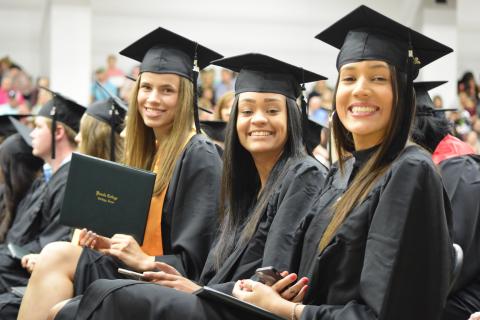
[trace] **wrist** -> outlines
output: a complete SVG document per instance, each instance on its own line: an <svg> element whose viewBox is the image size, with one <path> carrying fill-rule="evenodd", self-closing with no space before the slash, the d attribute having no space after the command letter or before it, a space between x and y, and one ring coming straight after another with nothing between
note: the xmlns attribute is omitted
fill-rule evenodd
<svg viewBox="0 0 480 320"><path fill-rule="evenodd" d="M155 269L155 256L150 256L146 255L139 267L141 268L138 268L142 271L151 271Z"/></svg>

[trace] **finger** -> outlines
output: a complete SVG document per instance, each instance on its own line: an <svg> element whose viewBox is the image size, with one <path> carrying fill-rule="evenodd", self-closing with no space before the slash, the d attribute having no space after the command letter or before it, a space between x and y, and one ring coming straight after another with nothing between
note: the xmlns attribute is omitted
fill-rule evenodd
<svg viewBox="0 0 480 320"><path fill-rule="evenodd" d="M304 277L303 277L295 284L289 288L286 288L281 294L281 296L285 299L290 300L296 296L301 290L304 286L308 284L308 278Z"/></svg>
<svg viewBox="0 0 480 320"><path fill-rule="evenodd" d="M240 285L241 286L243 291L247 290L248 291L254 291L256 286L260 285L260 283L249 279L245 279L247 280L241 280Z"/></svg>
<svg viewBox="0 0 480 320"><path fill-rule="evenodd" d="M165 263L161 262L155 262L155 268L161 271L171 274L177 275L181 275L175 268Z"/></svg>
<svg viewBox="0 0 480 320"><path fill-rule="evenodd" d="M291 273L291 274L276 282L272 287L275 291L280 292L284 291L287 287L297 280L297 276L295 273Z"/></svg>
<svg viewBox="0 0 480 320"><path fill-rule="evenodd" d="M175 281L179 279L179 277L178 276L169 274L162 271L158 272L145 272L143 273L144 277L149 278L147 279L162 280Z"/></svg>
<svg viewBox="0 0 480 320"><path fill-rule="evenodd" d="M300 291L295 298L294 298L290 301L297 303L301 303L303 300L306 294L308 289L308 285L305 285Z"/></svg>
<svg viewBox="0 0 480 320"><path fill-rule="evenodd" d="M288 271L284 271L279 274L283 277L285 277L290 273Z"/></svg>

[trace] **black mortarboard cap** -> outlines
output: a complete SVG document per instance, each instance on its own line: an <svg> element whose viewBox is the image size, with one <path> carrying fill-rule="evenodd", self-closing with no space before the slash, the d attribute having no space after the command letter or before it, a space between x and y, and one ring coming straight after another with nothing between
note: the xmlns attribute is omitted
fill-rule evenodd
<svg viewBox="0 0 480 320"><path fill-rule="evenodd" d="M120 133L123 129L123 122L126 114L126 110L122 108L118 108L113 98L107 98L109 99L96 101L92 104L86 109L86 113L100 121L109 124L113 128L115 132ZM112 109L112 105L114 106Z"/></svg>
<svg viewBox="0 0 480 320"><path fill-rule="evenodd" d="M56 148L55 144L54 133L56 126L56 122L60 121L78 133L81 118L86 108L73 100L57 92L51 90L45 87L40 87L52 93L53 98L46 103L39 111L37 115L52 119L52 125L51 129L52 133L52 146L51 144L52 151L51 158L55 159Z"/></svg>
<svg viewBox="0 0 480 320"><path fill-rule="evenodd" d="M141 38L120 52L120 54L141 62L140 68L140 72L167 73L176 74L186 78L193 82L194 92L194 120L197 133L200 133L200 126L198 113L197 88L197 81L199 69L203 69L213 60L221 58L222 55L195 42L163 28L160 27Z"/></svg>
<svg viewBox="0 0 480 320"><path fill-rule="evenodd" d="M414 87L416 95L416 116L435 116L439 113L450 111L456 111L456 108L445 108L439 109L435 107L431 98L428 91L433 89L447 82L448 81L426 81L422 82L415 82Z"/></svg>
<svg viewBox="0 0 480 320"><path fill-rule="evenodd" d="M413 63L417 72L421 68L447 54L453 51L450 47L444 45L393 20L371 9L364 5L362 5L317 35L316 38L341 50L337 58L337 70L344 64L364 60L381 60L395 66L402 71L406 71L409 49L413 49Z"/></svg>
<svg viewBox="0 0 480 320"><path fill-rule="evenodd" d="M30 134L33 130L33 129L20 122L19 120L12 116L8 116L8 120L10 121L16 132L18 132L28 146L32 147L32 139L30 135Z"/></svg>
<svg viewBox="0 0 480 320"><path fill-rule="evenodd" d="M223 57L220 54L193 41L179 35L166 29L159 27L136 41L120 52L121 55L131 58L137 61L141 62L140 72L167 73L177 74L188 79L193 80L193 73L194 59L197 59L199 68L202 69L209 65L211 61Z"/></svg>
<svg viewBox="0 0 480 320"><path fill-rule="evenodd" d="M15 127L9 118L10 117L16 118L17 119L21 117L27 117L31 115L8 114L4 114L6 115L0 115L0 136L6 137L13 134L17 132L16 128Z"/></svg>
<svg viewBox="0 0 480 320"><path fill-rule="evenodd" d="M246 92L269 92L281 94L291 99L296 100L300 95L302 115L302 134L305 139L308 134L308 128L307 105L302 93L305 89L304 83L327 79L326 77L276 59L269 56L257 53L249 53L241 55L235 56L212 61L212 64L238 72L237 78L235 82L235 94Z"/></svg>
<svg viewBox="0 0 480 320"><path fill-rule="evenodd" d="M320 142L322 128L328 128L328 122L326 123L320 123L311 117L308 118L307 133L304 139L305 141L306 148L309 154L312 154L313 150L317 146L321 143Z"/></svg>
<svg viewBox="0 0 480 320"><path fill-rule="evenodd" d="M250 53L212 61L212 64L232 70L239 73L235 82L235 93L238 94L244 92L269 92L278 93L295 100L301 95L301 84L321 80L327 79L326 77L276 59L269 56L257 53Z"/></svg>
<svg viewBox="0 0 480 320"><path fill-rule="evenodd" d="M225 134L227 122L221 121L200 121L200 124L203 131L205 131L206 135L208 136L212 139L216 141L224 142L225 138Z"/></svg>

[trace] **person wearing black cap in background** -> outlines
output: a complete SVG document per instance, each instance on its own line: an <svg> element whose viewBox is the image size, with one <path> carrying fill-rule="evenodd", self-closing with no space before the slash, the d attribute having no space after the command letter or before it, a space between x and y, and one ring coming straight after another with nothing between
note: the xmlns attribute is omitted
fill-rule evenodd
<svg viewBox="0 0 480 320"><path fill-rule="evenodd" d="M2 179L0 198L0 243L4 243L7 232L15 217L17 207L19 203L23 198L32 184L39 175L43 164L43 160L33 155L31 145L26 142L19 133L16 133L6 139L0 146L0 172ZM28 132L30 129L15 119L12 120L6 117L15 131L20 130L24 130ZM15 127L11 122L16 122Z"/></svg>
<svg viewBox="0 0 480 320"><path fill-rule="evenodd" d="M307 229L304 235L299 267L299 276L307 276L311 279L306 294L299 284L279 294L298 277L290 273L271 287L251 280L240 280L236 284L232 295L270 311L286 319L437 319L441 316L451 282L453 250L449 234L450 208L438 173L429 155L419 147L409 143L409 133L415 110L412 80L419 68L450 52L449 48L383 16L365 6L361 6L320 34L318 38L341 49L337 62L339 78L334 101L332 124L340 162L331 169L323 190L306 219ZM156 318L165 319L192 318L199 319L251 319L256 317L236 308L172 291L166 298L169 303ZM123 301L121 312L128 313L127 304ZM113 301L118 291L113 291L109 296ZM100 312L103 303L95 311ZM80 313L76 319L84 319Z"/></svg>
<svg viewBox="0 0 480 320"><path fill-rule="evenodd" d="M139 271L154 270L157 262L162 261L172 265L183 274L195 280L200 275L216 231L219 203L220 175L222 163L214 144L204 135L198 134L200 129L196 101L196 88L197 68L204 68L210 61L222 57L215 52L194 42L162 28L158 28L135 42L120 53L141 62L141 72L133 91L127 116L125 152L124 163L130 166L155 171L157 176L142 248L130 235L116 235L111 238L104 238L91 231L82 233L79 240L84 249L68 243L57 243L42 252L40 262L33 271L19 314L19 319L45 319L50 308L58 302L83 292L91 282L99 278L122 278L116 268L122 267ZM60 289L51 291L53 282Z"/></svg>
<svg viewBox="0 0 480 320"><path fill-rule="evenodd" d="M415 84L417 110L415 123L412 135L414 141L431 152L433 161L439 168L445 188L451 203L453 227L453 241L461 246L463 250L463 266L451 290L442 319L447 320L465 320L474 312L480 309L480 262L478 258L480 254L480 198L474 195L480 194L480 185L476 182L480 181L480 156L475 154L473 149L467 144L451 135L452 126L445 116L446 109L435 109L433 102L428 94L428 91L446 82L419 82Z"/></svg>
<svg viewBox="0 0 480 320"><path fill-rule="evenodd" d="M79 121L85 109L74 101L54 92L54 98L45 104L35 118L35 129L30 132L26 130L18 130L25 142L32 145L32 154L42 159L52 167L53 175L47 183L43 176L36 179L17 207L15 218L6 236L5 244L0 246L0 289L1 293L9 291L11 286L23 286L27 284L30 275L22 266L19 260L11 257L6 244L10 243L23 247L27 252L38 253L50 242L69 239L71 234L71 228L60 225L58 222L65 189L71 155L77 146L74 139L79 127ZM1 297L0 310L2 319L6 319L4 307L8 305Z"/></svg>
<svg viewBox="0 0 480 320"><path fill-rule="evenodd" d="M281 270L296 269L299 243L295 233L309 207L321 189L327 170L307 153L303 145L300 109L294 100L300 95L300 83L325 79L319 75L264 55L251 53L213 61L212 64L239 72L235 87L236 96L232 110L232 116L227 129L224 161L222 199L221 207L227 208L223 214L222 224L215 246L210 253L198 284L180 276L175 269L167 265L159 265L160 272L143 273L151 283L120 280L97 280L86 292L82 301L68 304L66 308L62 309L55 319L73 319L78 309L83 316L93 319L111 318L126 319L134 317L145 319L161 317L163 310L169 308L172 301L185 307L184 312L194 313L198 311L187 301L197 298L190 294L205 284L230 294L236 280L252 276L257 268L271 265ZM115 287L115 298L105 295ZM129 301L120 304L112 301Z"/></svg>

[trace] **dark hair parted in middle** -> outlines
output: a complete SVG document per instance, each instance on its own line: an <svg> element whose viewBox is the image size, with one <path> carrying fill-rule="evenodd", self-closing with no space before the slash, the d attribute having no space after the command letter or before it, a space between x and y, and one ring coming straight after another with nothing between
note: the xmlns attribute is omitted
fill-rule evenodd
<svg viewBox="0 0 480 320"><path fill-rule="evenodd" d="M215 246L215 267L217 271L234 249L240 247L250 240L254 233L255 229L265 210L273 192L286 174L292 162L306 155L302 140L302 134L300 110L295 101L290 98L286 98L287 120L287 138L282 155L273 168L268 177L264 189L260 192L261 187L260 178L251 155L240 143L236 128L238 113L238 94L233 103L231 118L227 126L225 141L224 166L222 179L221 200L220 208L226 208L220 213L221 223L218 239Z"/></svg>

